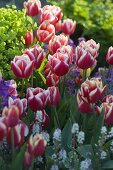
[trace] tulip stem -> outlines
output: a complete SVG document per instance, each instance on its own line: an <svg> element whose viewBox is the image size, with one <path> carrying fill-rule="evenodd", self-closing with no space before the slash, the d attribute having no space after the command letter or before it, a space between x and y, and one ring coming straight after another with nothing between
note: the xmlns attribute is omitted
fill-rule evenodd
<svg viewBox="0 0 113 170"><path fill-rule="evenodd" d="M23 96L23 91L24 87L23 89L24 83L24 79L22 77L21 82L21 87L22 85L21 90L21 99Z"/></svg>
<svg viewBox="0 0 113 170"><path fill-rule="evenodd" d="M86 79L87 69L84 69L83 71L82 80L82 84Z"/></svg>
<svg viewBox="0 0 113 170"><path fill-rule="evenodd" d="M57 124L57 125L60 129L60 124L58 116L56 109L56 106L54 110L55 112L55 117Z"/></svg>
<svg viewBox="0 0 113 170"><path fill-rule="evenodd" d="M33 87L33 73L32 71L31 80L31 87Z"/></svg>
<svg viewBox="0 0 113 170"><path fill-rule="evenodd" d="M14 161L15 157L15 150L14 137L14 130L12 126L11 131L11 139L12 151L12 163Z"/></svg>

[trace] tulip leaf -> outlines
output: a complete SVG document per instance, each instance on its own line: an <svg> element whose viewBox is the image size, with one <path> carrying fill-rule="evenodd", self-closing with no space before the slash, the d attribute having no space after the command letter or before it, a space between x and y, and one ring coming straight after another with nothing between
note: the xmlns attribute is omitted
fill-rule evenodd
<svg viewBox="0 0 113 170"><path fill-rule="evenodd" d="M94 128L95 129L93 134L92 141L91 141L93 145L98 142L98 140L100 135L101 129L104 123L104 112L103 110L97 120L95 125Z"/></svg>
<svg viewBox="0 0 113 170"><path fill-rule="evenodd" d="M25 143L18 154L13 162L10 170L22 170L23 164L24 155L26 150L26 143Z"/></svg>
<svg viewBox="0 0 113 170"><path fill-rule="evenodd" d="M108 170L112 169L113 170L113 160L107 160L103 162L102 165L102 170Z"/></svg>
<svg viewBox="0 0 113 170"><path fill-rule="evenodd" d="M65 149L69 148L67 147L71 145L72 137L71 128L72 130L72 124L70 119L69 119L66 124L62 132L62 145Z"/></svg>

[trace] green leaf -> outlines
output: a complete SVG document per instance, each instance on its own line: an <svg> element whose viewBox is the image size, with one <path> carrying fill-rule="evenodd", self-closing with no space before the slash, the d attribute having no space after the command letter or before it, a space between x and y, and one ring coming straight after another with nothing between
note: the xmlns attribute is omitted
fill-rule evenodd
<svg viewBox="0 0 113 170"><path fill-rule="evenodd" d="M23 164L24 155L26 150L26 143L25 143L18 154L13 162L10 170L22 170Z"/></svg>
<svg viewBox="0 0 113 170"><path fill-rule="evenodd" d="M65 149L69 149L67 148L71 145L72 137L72 132L71 134L72 124L70 119L69 119L66 124L62 132L62 142L61 140L62 144L62 148L63 146Z"/></svg>
<svg viewBox="0 0 113 170"><path fill-rule="evenodd" d="M95 126L94 127L94 131L91 143L94 145L96 143L97 143L100 135L101 129L104 123L104 111L102 111L96 122Z"/></svg>
<svg viewBox="0 0 113 170"><path fill-rule="evenodd" d="M106 160L108 161L104 161L102 164L102 169L105 170L112 169L113 170L113 160Z"/></svg>

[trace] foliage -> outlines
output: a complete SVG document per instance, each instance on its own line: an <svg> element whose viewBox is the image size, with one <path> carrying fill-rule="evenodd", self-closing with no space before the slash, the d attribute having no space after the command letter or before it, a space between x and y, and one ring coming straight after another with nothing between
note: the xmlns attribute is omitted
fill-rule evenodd
<svg viewBox="0 0 113 170"><path fill-rule="evenodd" d="M13 75L11 71L10 65L10 61L14 58L15 55L20 55L25 48L24 41L23 37L25 33L26 33L28 28L30 29L30 25L31 19L27 19L29 20L27 24L25 13L25 12L23 9L22 11L14 9L17 7L13 6L11 8L7 6L6 8L0 8L0 45L0 69L3 74L4 77L8 79L10 79Z"/></svg>

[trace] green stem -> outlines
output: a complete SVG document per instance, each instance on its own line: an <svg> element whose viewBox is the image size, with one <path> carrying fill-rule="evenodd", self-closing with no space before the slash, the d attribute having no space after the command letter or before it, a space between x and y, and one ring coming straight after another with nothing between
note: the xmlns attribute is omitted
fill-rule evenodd
<svg viewBox="0 0 113 170"><path fill-rule="evenodd" d="M15 157L15 150L14 137L14 130L12 126L11 131L11 139L12 151L12 163L14 161Z"/></svg>
<svg viewBox="0 0 113 170"><path fill-rule="evenodd" d="M33 87L33 73L32 71L31 80L31 87Z"/></svg>
<svg viewBox="0 0 113 170"><path fill-rule="evenodd" d="M23 96L24 84L24 79L22 77L21 82L21 99Z"/></svg>
<svg viewBox="0 0 113 170"><path fill-rule="evenodd" d="M82 83L86 80L87 69L85 69L83 70Z"/></svg>
<svg viewBox="0 0 113 170"><path fill-rule="evenodd" d="M54 107L55 117L57 123L57 127L61 128L60 127L60 124L58 115L56 109L56 107Z"/></svg>

